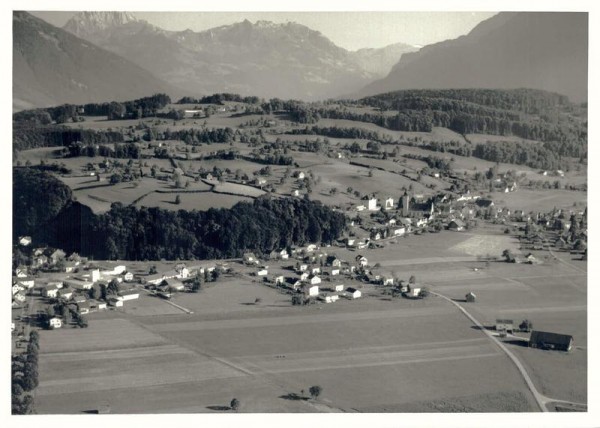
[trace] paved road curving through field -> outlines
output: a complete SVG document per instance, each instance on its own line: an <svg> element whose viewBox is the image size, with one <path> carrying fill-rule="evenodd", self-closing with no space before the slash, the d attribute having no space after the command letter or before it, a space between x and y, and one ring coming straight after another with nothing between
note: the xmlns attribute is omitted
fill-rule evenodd
<svg viewBox="0 0 600 428"><path fill-rule="evenodd" d="M450 298L441 294L431 291L430 293L441 298L446 300L454 305L496 344L514 363L521 374L531 392L535 399L538 406L542 412L548 412L546 405L548 402L558 401L544 396L537 390L526 370L516 356L500 341L491 333L475 318L459 304Z"/></svg>

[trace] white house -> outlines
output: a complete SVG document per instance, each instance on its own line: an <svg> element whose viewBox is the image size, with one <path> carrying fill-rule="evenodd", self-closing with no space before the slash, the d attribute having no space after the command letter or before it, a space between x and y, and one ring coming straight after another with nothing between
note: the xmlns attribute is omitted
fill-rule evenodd
<svg viewBox="0 0 600 428"><path fill-rule="evenodd" d="M172 278L164 281L164 282L170 291L184 291L185 287L183 283L177 279Z"/></svg>
<svg viewBox="0 0 600 428"><path fill-rule="evenodd" d="M108 303L109 305L115 307L121 307L123 306L123 302L121 298L115 297L110 297Z"/></svg>
<svg viewBox="0 0 600 428"><path fill-rule="evenodd" d="M360 266L364 267L368 265L368 259L365 257L361 255L359 255L356 257L356 261Z"/></svg>
<svg viewBox="0 0 600 428"><path fill-rule="evenodd" d="M305 271L300 275L300 280L303 281L304 281L309 277L309 273Z"/></svg>
<svg viewBox="0 0 600 428"><path fill-rule="evenodd" d="M321 279L319 276L315 275L311 275L308 279L309 283L312 285L320 284L321 283Z"/></svg>
<svg viewBox="0 0 600 428"><path fill-rule="evenodd" d="M305 292L308 296L318 296L319 292L319 286L315 285L314 285L310 287L306 287Z"/></svg>
<svg viewBox="0 0 600 428"><path fill-rule="evenodd" d="M408 288L407 295L410 297L419 297L419 296L421 292L421 287L420 287L413 285L409 285Z"/></svg>
<svg viewBox="0 0 600 428"><path fill-rule="evenodd" d="M334 286L334 290L337 292L339 292L343 291L344 287L342 284L339 284Z"/></svg>
<svg viewBox="0 0 600 428"><path fill-rule="evenodd" d="M133 281L134 276L132 272L125 272L123 276L123 280L126 282L130 282Z"/></svg>
<svg viewBox="0 0 600 428"><path fill-rule="evenodd" d="M393 277L384 277L383 280L383 284L384 286L388 286L388 285L392 286L394 285L394 281Z"/></svg>
<svg viewBox="0 0 600 428"><path fill-rule="evenodd" d="M375 198L369 198L367 206L369 211L374 211L378 209L377 204L377 199Z"/></svg>
<svg viewBox="0 0 600 428"><path fill-rule="evenodd" d="M52 329L57 329L62 327L62 323L61 319L57 317L54 317L49 319L49 328Z"/></svg>
<svg viewBox="0 0 600 428"><path fill-rule="evenodd" d="M123 301L138 299L139 297L139 291L137 290L127 290L119 292L119 296L121 297Z"/></svg>
<svg viewBox="0 0 600 428"><path fill-rule="evenodd" d="M321 272L320 267L312 267L311 270L311 274L317 274Z"/></svg>
<svg viewBox="0 0 600 428"><path fill-rule="evenodd" d="M355 238L347 238L346 242L348 247L353 247L355 244L355 240L356 242Z"/></svg>
<svg viewBox="0 0 600 428"><path fill-rule="evenodd" d="M340 269L338 268L332 268L330 272L331 276L336 276L340 274Z"/></svg>
<svg viewBox="0 0 600 428"><path fill-rule="evenodd" d="M16 293L13 297L13 299L21 303L25 302L26 298L23 294L19 293Z"/></svg>
<svg viewBox="0 0 600 428"><path fill-rule="evenodd" d="M308 269L308 265L306 264L300 264L298 267L298 271L301 272L303 272L307 270Z"/></svg>
<svg viewBox="0 0 600 428"><path fill-rule="evenodd" d="M72 290L64 288L58 291L60 292L58 293L60 297L65 299L66 300L67 300L71 298L73 294Z"/></svg>
<svg viewBox="0 0 600 428"><path fill-rule="evenodd" d="M18 293L23 290L23 288L17 284L13 284L12 289L12 293L13 295Z"/></svg>
<svg viewBox="0 0 600 428"><path fill-rule="evenodd" d="M316 250L317 249L317 245L315 244L308 244L305 249L305 252L312 252Z"/></svg>
<svg viewBox="0 0 600 428"><path fill-rule="evenodd" d="M24 266L18 266L15 271L15 275L20 278L24 278L28 276L27 268Z"/></svg>
<svg viewBox="0 0 600 428"><path fill-rule="evenodd" d="M362 295L361 291L356 289L352 287L348 287L346 290L346 291L352 299L356 299L361 297Z"/></svg>
<svg viewBox="0 0 600 428"><path fill-rule="evenodd" d="M274 283L277 284L283 284L285 280L284 276L282 275L281 275L274 278Z"/></svg>
<svg viewBox="0 0 600 428"><path fill-rule="evenodd" d="M294 177L300 180L304 179L305 177L305 173L302 171L297 171L294 173Z"/></svg>
<svg viewBox="0 0 600 428"><path fill-rule="evenodd" d="M405 234L406 232L406 231L405 227L402 227L394 229L394 236L401 236Z"/></svg>
<svg viewBox="0 0 600 428"><path fill-rule="evenodd" d="M291 196L298 197L300 196L300 193L298 189L296 189L292 191Z"/></svg>
<svg viewBox="0 0 600 428"><path fill-rule="evenodd" d="M268 275L268 270L266 269L260 269L262 270L258 270L256 274L258 276L264 276Z"/></svg>
<svg viewBox="0 0 600 428"><path fill-rule="evenodd" d="M259 262L257 258L254 254L255 253L248 252L243 255L243 262L246 264L258 264Z"/></svg>
<svg viewBox="0 0 600 428"><path fill-rule="evenodd" d="M58 288L54 285L48 285L42 289L42 296L52 298L56 298L58 294Z"/></svg>
<svg viewBox="0 0 600 428"><path fill-rule="evenodd" d="M392 198L386 198L384 202L384 207L386 210L393 209L394 205L394 199Z"/></svg>
<svg viewBox="0 0 600 428"><path fill-rule="evenodd" d="M355 208L357 212L360 212L366 210L366 206L361 204L361 205L356 206Z"/></svg>
<svg viewBox="0 0 600 428"><path fill-rule="evenodd" d="M19 238L19 244L22 246L27 246L31 244L32 242L32 238L29 236L23 236Z"/></svg>

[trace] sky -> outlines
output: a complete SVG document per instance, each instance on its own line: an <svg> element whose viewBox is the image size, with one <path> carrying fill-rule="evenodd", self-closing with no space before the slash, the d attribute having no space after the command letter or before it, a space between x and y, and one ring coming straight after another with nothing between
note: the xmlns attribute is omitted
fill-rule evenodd
<svg viewBox="0 0 600 428"><path fill-rule="evenodd" d="M200 31L249 19L252 23L258 20L266 20L278 23L295 22L319 31L337 45L350 50L365 48L377 48L400 42L418 46L422 46L457 37L466 34L480 22L494 15L497 12L132 12L139 19L143 19L166 30L187 30ZM56 26L63 26L76 12L37 11L31 13Z"/></svg>

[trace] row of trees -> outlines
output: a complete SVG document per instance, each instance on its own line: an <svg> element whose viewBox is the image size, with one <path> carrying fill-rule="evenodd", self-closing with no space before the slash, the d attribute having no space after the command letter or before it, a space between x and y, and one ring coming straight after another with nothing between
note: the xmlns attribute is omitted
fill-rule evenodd
<svg viewBox="0 0 600 428"><path fill-rule="evenodd" d="M85 145L93 145L123 142L123 136L121 132L111 131L99 131L87 129L74 129L63 126L56 126L34 127L35 128L13 126L13 151L18 151L42 147L67 146L79 141Z"/></svg>
<svg viewBox="0 0 600 428"><path fill-rule="evenodd" d="M39 384L38 375L39 333L32 331L29 336L29 340L26 352L20 356L13 358L12 367L12 414L30 414L34 412L34 401L31 393Z"/></svg>

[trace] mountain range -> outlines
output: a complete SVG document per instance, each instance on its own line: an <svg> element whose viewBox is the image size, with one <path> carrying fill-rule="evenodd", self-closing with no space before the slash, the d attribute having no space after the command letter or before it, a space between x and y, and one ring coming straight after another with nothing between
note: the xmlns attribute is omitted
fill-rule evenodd
<svg viewBox="0 0 600 428"><path fill-rule="evenodd" d="M404 89L440 89L479 88L502 89L525 88L541 89L566 95L573 101L579 102L587 100L588 28L588 13L511 12L498 14L478 24L471 32L464 36L424 47L417 52L405 54L385 78L372 83L353 95L359 97Z"/></svg>
<svg viewBox="0 0 600 428"><path fill-rule="evenodd" d="M334 97L357 89L378 78L384 77L404 53L415 51L416 47L400 43L377 49L364 49L352 52L337 46L319 32L297 23L276 24L268 21L244 21L199 32L189 31L166 31L128 13L110 12L80 12L71 18L63 28L79 37L117 54L148 70L164 80L194 93L234 92L243 95L256 95L267 98L274 97L313 100Z"/></svg>
<svg viewBox="0 0 600 428"><path fill-rule="evenodd" d="M17 110L69 103L81 104L86 102L133 99L159 92L165 92L171 94L183 94L181 90L159 79L146 70L113 53L98 47L25 12L13 12L13 109Z"/></svg>
<svg viewBox="0 0 600 428"><path fill-rule="evenodd" d="M584 13L556 13L530 12L500 13L479 24L467 35L420 48L400 43L377 49L347 50L336 45L319 32L297 23L276 24L268 21L245 21L201 31L170 31L162 29L125 12L81 12L74 15L61 30L25 12L13 12L13 110L60 104L132 99L160 92L176 97L182 95L196 96L224 92L288 99L315 100L346 96L354 98L404 89L511 88L528 88L541 89L566 95L573 101L586 101L587 94L588 15Z"/></svg>

